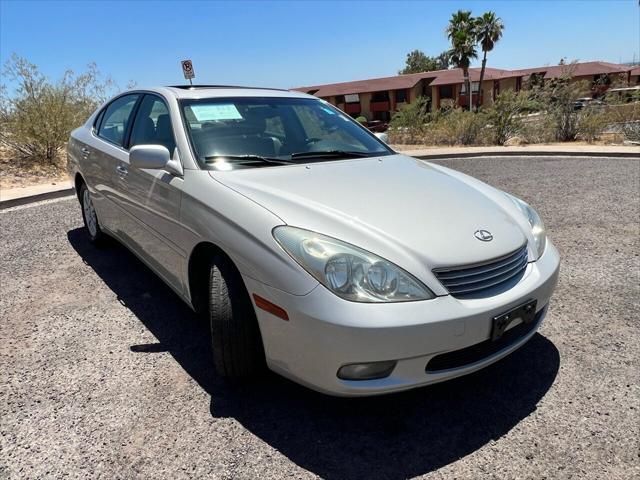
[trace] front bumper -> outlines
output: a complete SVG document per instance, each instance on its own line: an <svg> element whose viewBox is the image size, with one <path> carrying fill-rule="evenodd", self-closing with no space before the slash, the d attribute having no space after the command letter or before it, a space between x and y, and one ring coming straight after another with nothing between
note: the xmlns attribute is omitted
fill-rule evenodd
<svg viewBox="0 0 640 480"><path fill-rule="evenodd" d="M284 308L288 313L289 321L285 321L263 310L256 308L268 366L273 370L297 382L324 393L341 396L373 395L409 389L442 381L476 371L504 357L528 341L534 334L546 315L549 301L557 282L559 271L559 254L549 240L544 254L538 261L528 264L524 276L513 288L494 297L461 300L448 295L426 301L399 303L371 304L350 302L339 298L321 285L305 296L292 295L245 277L246 285L250 293L255 293ZM426 365L434 356L447 352L464 349L489 339L493 317L532 299L537 300L536 326L503 348L469 364L435 372L426 372ZM396 360L398 364L387 378L372 380L342 380L337 377L337 370L345 364L381 361Z"/></svg>

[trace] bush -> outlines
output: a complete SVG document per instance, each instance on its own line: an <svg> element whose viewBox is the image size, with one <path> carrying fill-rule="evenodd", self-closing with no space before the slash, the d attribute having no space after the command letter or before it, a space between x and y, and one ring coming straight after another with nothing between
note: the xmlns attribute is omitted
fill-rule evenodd
<svg viewBox="0 0 640 480"><path fill-rule="evenodd" d="M615 105L612 105L607 109L607 113L610 126L615 130L621 133L628 140L634 142L640 142L640 101L633 101L635 102Z"/></svg>
<svg viewBox="0 0 640 480"><path fill-rule="evenodd" d="M533 144L548 143L555 140L555 124L552 118L545 114L539 114L523 118L519 134L525 143Z"/></svg>
<svg viewBox="0 0 640 480"><path fill-rule="evenodd" d="M602 107L596 106L587 106L580 111L577 118L577 138L591 143L597 140L604 129L610 121L609 115L607 113Z"/></svg>
<svg viewBox="0 0 640 480"><path fill-rule="evenodd" d="M457 145L470 145L475 143L480 137L481 130L486 123L486 119L484 115L459 109L455 109L445 114L439 115L431 122L426 125L424 135L425 143L430 144Z"/></svg>
<svg viewBox="0 0 640 480"><path fill-rule="evenodd" d="M92 112L106 97L107 90L114 85L110 79L102 80L95 64L89 65L87 71L77 75L68 69L59 81L52 83L38 70L37 66L14 54L5 65L3 76L18 85L13 96L7 95L7 89L3 86L0 101L0 145L15 155L40 163L54 164L72 129L81 125Z"/></svg>
<svg viewBox="0 0 640 480"><path fill-rule="evenodd" d="M516 92L509 90L503 92L498 95L492 106L485 111L490 127L488 133L489 141L494 144L503 145L511 138L519 134L522 128L522 113L529 108L529 96L526 91Z"/></svg>
<svg viewBox="0 0 640 480"><path fill-rule="evenodd" d="M389 125L389 136L391 143L419 143L424 132L426 124L432 120L432 116L428 113L429 99L425 97L421 97L409 104L405 104L392 118Z"/></svg>
<svg viewBox="0 0 640 480"><path fill-rule="evenodd" d="M368 123L368 121L366 117L362 116L358 116L355 120L361 124L366 126Z"/></svg>
<svg viewBox="0 0 640 480"><path fill-rule="evenodd" d="M578 112L574 109L573 102L578 98L585 95L590 92L590 87L588 83L584 81L578 82L571 81L571 68L568 68L566 72L560 77L555 79L545 80L543 84L532 87L530 94L532 98L531 104L536 108L545 111L552 118L554 126L554 135L556 140L563 141L572 141L576 139L578 132Z"/></svg>

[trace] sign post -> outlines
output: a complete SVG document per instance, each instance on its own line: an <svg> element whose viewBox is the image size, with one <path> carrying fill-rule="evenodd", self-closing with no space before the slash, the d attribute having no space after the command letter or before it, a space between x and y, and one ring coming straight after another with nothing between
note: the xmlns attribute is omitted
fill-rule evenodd
<svg viewBox="0 0 640 480"><path fill-rule="evenodd" d="M190 84L191 86L192 84L192 79L195 78L195 73L193 67L192 61L190 60L182 60L181 63L184 76L184 78L189 80Z"/></svg>

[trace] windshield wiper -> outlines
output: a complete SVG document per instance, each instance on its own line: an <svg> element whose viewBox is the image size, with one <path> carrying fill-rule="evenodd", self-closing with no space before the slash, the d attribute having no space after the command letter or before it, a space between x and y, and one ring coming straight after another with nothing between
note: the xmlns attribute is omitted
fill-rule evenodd
<svg viewBox="0 0 640 480"><path fill-rule="evenodd" d="M336 158L340 157L347 158L354 158L374 156L371 152L348 151L342 150L328 150L326 151L312 151L292 153L291 156L292 159L297 158Z"/></svg>
<svg viewBox="0 0 640 480"><path fill-rule="evenodd" d="M292 162L285 160L276 158L268 157L257 155L214 155L212 156L206 156L204 159L206 163L216 163L216 161L222 159L246 161L254 162L258 161L259 162L282 165L287 164L291 164Z"/></svg>

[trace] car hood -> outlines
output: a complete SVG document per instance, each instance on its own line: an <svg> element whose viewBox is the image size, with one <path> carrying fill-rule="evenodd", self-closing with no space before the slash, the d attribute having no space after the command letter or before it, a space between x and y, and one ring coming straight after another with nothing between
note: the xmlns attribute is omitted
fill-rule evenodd
<svg viewBox="0 0 640 480"><path fill-rule="evenodd" d="M210 173L214 179L258 203L282 219L283 223L321 233L358 246L393 262L417 275L421 270L482 262L514 251L525 243L527 226L518 210L502 192L458 172L401 155L275 167L269 167ZM474 234L480 229L489 231L493 236L492 241L479 241Z"/></svg>

